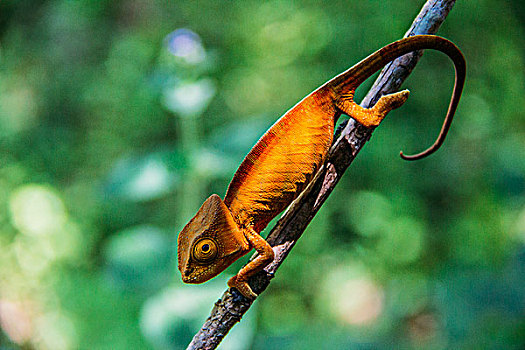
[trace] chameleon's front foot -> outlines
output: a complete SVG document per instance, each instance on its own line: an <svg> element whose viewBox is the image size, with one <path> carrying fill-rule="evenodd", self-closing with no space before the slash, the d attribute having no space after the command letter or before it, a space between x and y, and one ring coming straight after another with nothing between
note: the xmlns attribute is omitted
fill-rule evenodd
<svg viewBox="0 0 525 350"><path fill-rule="evenodd" d="M336 102L336 107L366 127L377 127L387 114L392 110L401 107L408 98L409 94L409 90L402 90L402 91L382 96L372 108L364 108L353 101L354 92L352 91L349 93L341 96Z"/></svg>
<svg viewBox="0 0 525 350"><path fill-rule="evenodd" d="M258 296L252 291L251 287L247 284L248 279L256 273L264 268L274 260L274 252L271 246L258 234L250 228L246 228L243 232L251 247L252 247L257 251L259 255L245 266L234 276L228 281L228 287L234 287L248 299L254 299Z"/></svg>
<svg viewBox="0 0 525 350"><path fill-rule="evenodd" d="M238 275L235 275L229 279L228 283L227 283L230 288L236 288L242 295L251 300L255 299L257 296L257 294L253 292L251 288L246 281L239 279Z"/></svg>

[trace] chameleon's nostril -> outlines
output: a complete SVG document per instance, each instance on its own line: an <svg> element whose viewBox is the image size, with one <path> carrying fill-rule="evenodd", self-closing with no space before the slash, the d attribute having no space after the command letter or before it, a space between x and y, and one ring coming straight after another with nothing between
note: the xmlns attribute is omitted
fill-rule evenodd
<svg viewBox="0 0 525 350"><path fill-rule="evenodd" d="M184 272L185 276L189 276L194 270L194 268L192 267L190 268L186 268Z"/></svg>

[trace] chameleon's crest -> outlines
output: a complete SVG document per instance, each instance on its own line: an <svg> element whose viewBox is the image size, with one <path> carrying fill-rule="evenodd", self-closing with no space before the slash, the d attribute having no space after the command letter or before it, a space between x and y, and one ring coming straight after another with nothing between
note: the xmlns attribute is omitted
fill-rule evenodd
<svg viewBox="0 0 525 350"><path fill-rule="evenodd" d="M179 234L178 243L178 266L184 282L189 283L202 283L214 277L228 267L233 262L251 250L243 234L239 229L227 207L218 195L214 194L206 200L197 213Z"/></svg>

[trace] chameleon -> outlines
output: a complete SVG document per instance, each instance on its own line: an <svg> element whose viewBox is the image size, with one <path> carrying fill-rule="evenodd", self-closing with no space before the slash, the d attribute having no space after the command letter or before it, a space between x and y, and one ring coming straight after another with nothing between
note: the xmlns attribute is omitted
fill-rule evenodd
<svg viewBox="0 0 525 350"><path fill-rule="evenodd" d="M248 284L248 279L273 261L275 251L260 234L271 220L291 204L306 187L325 160L333 140L335 123L342 114L346 114L368 128L376 128L390 110L400 107L408 99L409 91L405 90L382 96L372 108L363 108L353 100L355 90L364 81L388 63L403 55L416 50L431 49L443 52L452 60L455 70L455 82L447 113L439 135L433 145L421 153L407 156L400 152L401 157L407 160L413 160L425 157L436 151L442 144L449 129L460 99L466 75L466 63L463 55L456 45L444 38L432 35L416 35L390 43L324 84L304 98L277 120L249 152L234 175L223 200L216 194L212 194L202 205L194 217L187 223L178 236L178 266L183 282L195 284L204 282L216 276L238 259L253 249L259 254L228 281L228 286L235 288L248 299L253 299L257 296Z"/></svg>

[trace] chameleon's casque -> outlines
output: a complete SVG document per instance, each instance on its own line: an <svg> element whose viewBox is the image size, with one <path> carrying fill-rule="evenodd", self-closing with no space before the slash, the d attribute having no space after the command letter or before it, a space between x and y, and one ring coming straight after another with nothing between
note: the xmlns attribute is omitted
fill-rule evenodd
<svg viewBox="0 0 525 350"><path fill-rule="evenodd" d="M286 208L304 189L325 160L333 138L335 122L343 112L367 127L376 127L390 110L400 107L405 102L409 95L407 90L382 96L372 108L363 108L353 101L355 89L365 80L386 64L398 57L415 50L434 49L443 52L451 58L456 70L456 79L452 96L442 129L435 143L427 150L413 156L401 156L409 160L422 158L436 151L444 140L459 101L465 78L465 60L457 47L446 39L429 35L419 35L406 38L390 44L377 51L340 75L332 79L306 97L286 113L265 133L246 157L233 177L223 201L215 194L207 199L194 217L178 235L178 262L183 281L187 283L201 283L217 275L237 259L254 248L258 253L257 258L250 262L228 281L228 285L236 288L247 298L257 297L247 282L249 277L273 261L274 253L271 247L259 234L273 218Z"/></svg>
<svg viewBox="0 0 525 350"><path fill-rule="evenodd" d="M217 275L231 264L250 250L248 243L234 221L230 212L218 195L214 194L205 201L195 216L184 228L178 238L178 262L183 281L187 283L202 283Z"/></svg>

